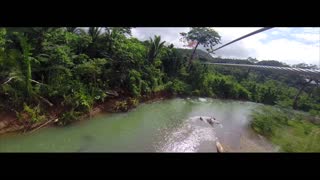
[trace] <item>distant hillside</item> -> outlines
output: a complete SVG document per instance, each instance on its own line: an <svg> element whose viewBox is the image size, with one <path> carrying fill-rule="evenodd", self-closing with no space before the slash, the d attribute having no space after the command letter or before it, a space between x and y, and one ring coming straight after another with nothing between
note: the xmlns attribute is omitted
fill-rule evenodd
<svg viewBox="0 0 320 180"><path fill-rule="evenodd" d="M225 63L240 64L247 64L252 65L255 63L253 62L252 62L246 59L237 59L221 58L213 58L212 62L217 63Z"/></svg>
<svg viewBox="0 0 320 180"><path fill-rule="evenodd" d="M211 55L204 51L199 49L197 49L195 55L195 59L199 59L201 61L209 61L215 63L225 63L240 64L259 65L272 66L285 67L289 67L291 66L287 65L284 63L274 60L264 60L258 61L260 60L250 58L246 59L234 59L228 58L212 57ZM182 56L186 57L190 58L192 51L193 53L193 49L185 49L177 48L177 51L182 54Z"/></svg>
<svg viewBox="0 0 320 180"><path fill-rule="evenodd" d="M197 48L195 55L195 59L198 59L204 61L210 61L214 60L212 56L206 52L202 50L198 49ZM183 55L185 57L190 57L193 51L193 49L183 49L177 48L177 51Z"/></svg>
<svg viewBox="0 0 320 180"><path fill-rule="evenodd" d="M263 60L258 62L255 64L260 65L271 66L286 67L290 67L290 66L278 61L274 60Z"/></svg>
<svg viewBox="0 0 320 180"><path fill-rule="evenodd" d="M272 60L264 60L260 61L255 59L238 59L220 58L212 58L214 59L210 62L219 63L223 63L240 64L257 65L271 66L286 67L290 67L290 66L278 61Z"/></svg>

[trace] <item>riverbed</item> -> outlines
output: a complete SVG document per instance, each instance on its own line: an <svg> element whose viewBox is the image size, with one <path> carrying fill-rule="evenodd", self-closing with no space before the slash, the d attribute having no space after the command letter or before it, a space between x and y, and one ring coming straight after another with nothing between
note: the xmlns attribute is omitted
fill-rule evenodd
<svg viewBox="0 0 320 180"><path fill-rule="evenodd" d="M116 113L100 114L90 119L86 120L64 127L50 127L42 129L30 134L20 134L0 136L0 152L216 152L215 142L218 140L228 152L273 152L278 150L274 146L261 136L253 132L249 125L251 119L250 116L252 110L262 105L250 102L235 101L229 100L222 100L207 98L176 98L155 102L142 104L126 113ZM200 121L199 116L208 116L213 117L221 123L212 126L205 121Z"/></svg>

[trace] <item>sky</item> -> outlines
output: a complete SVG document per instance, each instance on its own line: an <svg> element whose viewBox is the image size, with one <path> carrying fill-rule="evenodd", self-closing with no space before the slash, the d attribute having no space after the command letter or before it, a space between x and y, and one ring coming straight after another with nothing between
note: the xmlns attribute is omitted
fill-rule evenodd
<svg viewBox="0 0 320 180"><path fill-rule="evenodd" d="M241 40L215 51L214 57L220 56L222 57L246 59L249 57L256 58L259 60L277 60L290 65L301 63L314 64L319 66L320 62L320 27L312 27L304 28L300 27L296 28L276 28L276 27ZM172 27L168 28L163 27L157 28L154 27L150 28L144 28L141 27L132 29L132 35L141 40L146 40L155 35L161 35L161 38L169 44L174 43L175 47L184 48L184 43L180 41L180 32L189 32L189 27L184 28L182 27L176 28ZM219 33L221 37L221 44L214 46L218 47L235 39L261 28L261 27L248 28L218 27L219 28L212 28Z"/></svg>

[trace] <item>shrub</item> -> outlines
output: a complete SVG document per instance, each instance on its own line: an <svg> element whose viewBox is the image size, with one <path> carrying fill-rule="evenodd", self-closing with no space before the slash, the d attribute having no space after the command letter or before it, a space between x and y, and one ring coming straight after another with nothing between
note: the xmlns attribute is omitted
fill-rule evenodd
<svg viewBox="0 0 320 180"><path fill-rule="evenodd" d="M41 112L40 106L38 105L33 107L29 106L28 105L24 103L23 110L22 112L17 113L17 116L19 120L23 121L40 122L44 120L45 120L45 114L44 116Z"/></svg>
<svg viewBox="0 0 320 180"><path fill-rule="evenodd" d="M72 110L64 113L63 113L61 117L58 122L58 125L63 126L70 124L72 122L76 121L82 113L81 112L77 112L77 111Z"/></svg>

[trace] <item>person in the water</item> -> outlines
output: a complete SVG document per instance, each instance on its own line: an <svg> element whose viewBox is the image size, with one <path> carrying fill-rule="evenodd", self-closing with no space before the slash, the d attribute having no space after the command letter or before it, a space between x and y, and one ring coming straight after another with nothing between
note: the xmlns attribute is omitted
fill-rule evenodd
<svg viewBox="0 0 320 180"><path fill-rule="evenodd" d="M217 120L215 120L217 119L212 116L212 118L211 118L214 123L220 124L221 123Z"/></svg>
<svg viewBox="0 0 320 180"><path fill-rule="evenodd" d="M212 126L214 126L215 122L216 124L220 124L219 120L218 122L213 116L211 118L207 118L206 121L208 123ZM200 115L200 120L203 121L204 120Z"/></svg>
<svg viewBox="0 0 320 180"><path fill-rule="evenodd" d="M211 119L207 119L207 121L212 127L214 124L214 122L213 118L209 118Z"/></svg>

